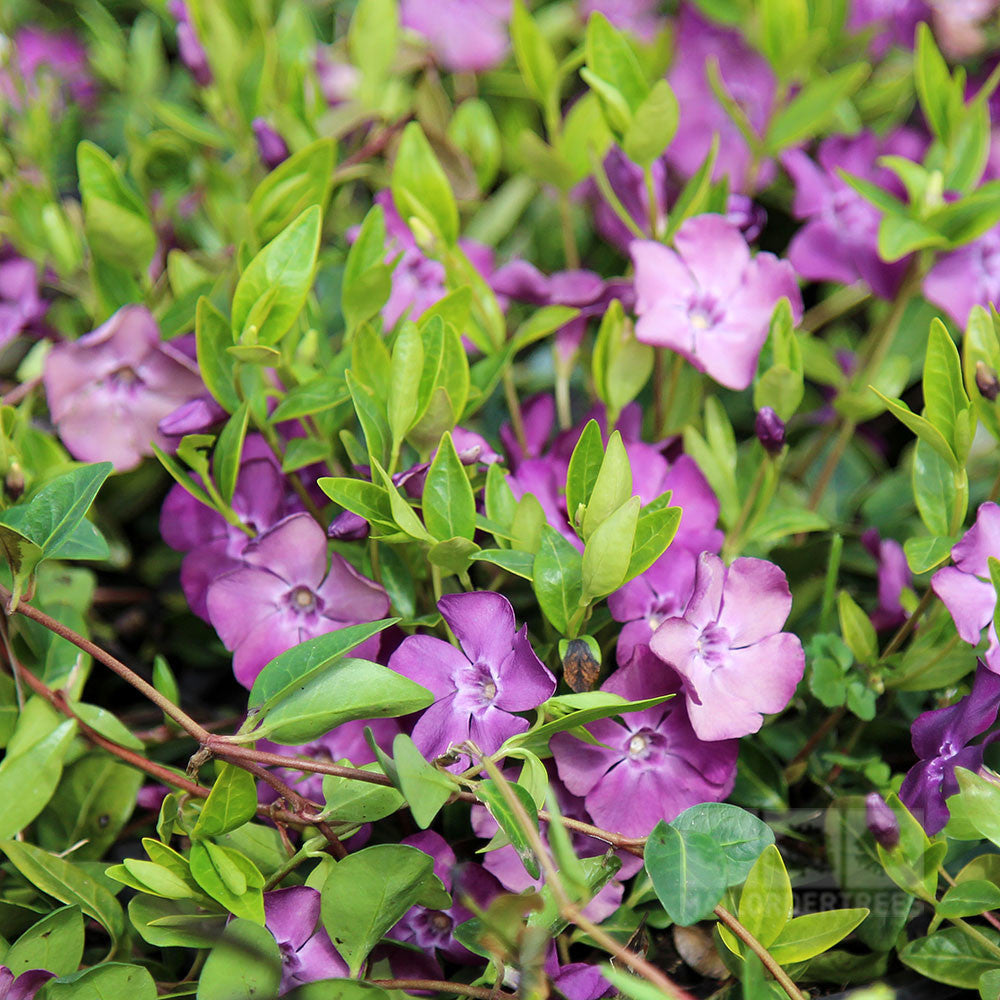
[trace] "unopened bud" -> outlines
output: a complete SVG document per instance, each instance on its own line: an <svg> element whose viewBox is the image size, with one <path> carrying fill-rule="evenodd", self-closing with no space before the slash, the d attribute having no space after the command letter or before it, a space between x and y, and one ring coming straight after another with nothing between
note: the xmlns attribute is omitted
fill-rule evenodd
<svg viewBox="0 0 1000 1000"><path fill-rule="evenodd" d="M18 500L23 494L25 487L25 479L23 470L18 462L15 461L11 464L6 475L4 485L7 495L13 500Z"/></svg>
<svg viewBox="0 0 1000 1000"><path fill-rule="evenodd" d="M866 798L866 825L876 842L886 850L891 850L898 845L900 838L900 833L898 820L892 810L878 793L872 792Z"/></svg>
<svg viewBox="0 0 1000 1000"><path fill-rule="evenodd" d="M279 133L275 130L262 118L258 117L252 121L252 128L257 141L258 151L262 162L269 169L273 169L289 157L289 148Z"/></svg>
<svg viewBox="0 0 1000 1000"><path fill-rule="evenodd" d="M765 406L758 411L755 422L755 433L761 444L770 455L775 456L781 452L785 444L785 425L773 408Z"/></svg>
<svg viewBox="0 0 1000 1000"><path fill-rule="evenodd" d="M1000 393L1000 381L995 371L990 368L982 361L978 361L975 370L975 379L978 390L984 398L990 401L995 401Z"/></svg>

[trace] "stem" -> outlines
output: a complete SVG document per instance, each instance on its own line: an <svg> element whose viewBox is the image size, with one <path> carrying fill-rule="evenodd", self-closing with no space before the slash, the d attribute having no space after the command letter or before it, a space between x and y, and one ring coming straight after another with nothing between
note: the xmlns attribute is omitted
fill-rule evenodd
<svg viewBox="0 0 1000 1000"><path fill-rule="evenodd" d="M714 908L714 912L718 919L748 947L761 961L774 978L782 987L791 1000L808 1000L805 996L795 985L781 967L748 929L742 925L736 917L720 904Z"/></svg>
<svg viewBox="0 0 1000 1000"><path fill-rule="evenodd" d="M810 309L806 311L799 326L804 332L814 332L833 320L849 312L869 299L871 294L866 284L861 281L851 285L842 287Z"/></svg>
<svg viewBox="0 0 1000 1000"><path fill-rule="evenodd" d="M572 424L572 417L570 391L570 372L564 370L564 366L557 364L555 383L555 398L558 423L561 430L568 430Z"/></svg>
<svg viewBox="0 0 1000 1000"><path fill-rule="evenodd" d="M992 925L995 929L1000 930L1000 922L993 912L987 911L981 914L982 918ZM951 887L955 887L957 883L943 865L940 865L938 870L940 875Z"/></svg>
<svg viewBox="0 0 1000 1000"><path fill-rule="evenodd" d="M650 235L652 239L659 240L659 228L658 211L659 207L652 175L651 167L647 166L644 170L644 176L648 205L648 219Z"/></svg>
<svg viewBox="0 0 1000 1000"><path fill-rule="evenodd" d="M845 706L840 706L829 713L827 717L821 725L810 737L785 768L786 777L796 770L813 752L822 741L836 726L844 716L847 710Z"/></svg>
<svg viewBox="0 0 1000 1000"><path fill-rule="evenodd" d="M457 983L436 980L410 979L376 979L364 981L384 989L409 991L420 990L450 993L461 996L475 997L479 1000L496 1000L496 998L514 998L517 994L511 994L500 990Z"/></svg>
<svg viewBox="0 0 1000 1000"><path fill-rule="evenodd" d="M935 597L934 591L928 587L914 611L899 628L879 657L880 661L884 660L894 653L903 644L913 631L918 621L927 610Z"/></svg>
<svg viewBox="0 0 1000 1000"><path fill-rule="evenodd" d="M570 201L567 193L561 192L558 200L564 255L568 270L577 270L580 266L580 256L573 227Z"/></svg>
<svg viewBox="0 0 1000 1000"><path fill-rule="evenodd" d="M741 547L742 535L761 490L766 476L772 464L771 456L766 456L764 461L759 464L753 481L745 499L736 521L726 540L723 551L729 555L739 551Z"/></svg>
<svg viewBox="0 0 1000 1000"><path fill-rule="evenodd" d="M522 413L512 369L509 365L504 371L503 378L504 392L511 418L511 422L518 444L526 455L528 449Z"/></svg>
<svg viewBox="0 0 1000 1000"><path fill-rule="evenodd" d="M289 858L285 862L266 882L263 888L265 892L272 890L291 872L311 856L322 842L324 838L316 837L305 842L298 851Z"/></svg>
<svg viewBox="0 0 1000 1000"><path fill-rule="evenodd" d="M297 472L292 471L284 474L293 489L303 503L308 512L321 524L323 523L322 513L310 495ZM255 421L255 425L262 435L276 459L280 468L284 463L284 456L275 431L269 424Z"/></svg>
<svg viewBox="0 0 1000 1000"><path fill-rule="evenodd" d="M666 435L667 429L667 423L673 410L680 375L684 362L680 354L674 354L666 387L659 401L660 405L660 417L657 423L656 432L657 436L662 437ZM663 350L658 348L657 355Z"/></svg>
<svg viewBox="0 0 1000 1000"><path fill-rule="evenodd" d="M949 922L958 927L971 939L975 941L982 947L991 953L995 958L1000 958L1000 946L996 945L987 937L974 927L961 918L947 918Z"/></svg>
<svg viewBox="0 0 1000 1000"><path fill-rule="evenodd" d="M816 510L837 468L849 442L854 433L856 425L853 420L845 419L838 435L807 501L807 509L811 511Z"/></svg>

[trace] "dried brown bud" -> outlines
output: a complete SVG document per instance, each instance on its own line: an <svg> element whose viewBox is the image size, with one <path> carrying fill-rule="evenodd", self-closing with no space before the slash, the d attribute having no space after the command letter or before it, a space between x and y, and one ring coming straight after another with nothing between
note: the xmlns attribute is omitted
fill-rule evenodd
<svg viewBox="0 0 1000 1000"><path fill-rule="evenodd" d="M983 397L990 401L995 401L1000 393L1000 381L995 371L990 368L982 361L978 361L976 365L975 376L976 385Z"/></svg>

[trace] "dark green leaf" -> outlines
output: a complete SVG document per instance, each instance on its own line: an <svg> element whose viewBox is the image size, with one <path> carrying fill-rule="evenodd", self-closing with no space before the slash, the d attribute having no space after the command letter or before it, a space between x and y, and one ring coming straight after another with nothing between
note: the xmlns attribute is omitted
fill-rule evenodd
<svg viewBox="0 0 1000 1000"><path fill-rule="evenodd" d="M674 828L661 821L653 828L645 848L645 869L653 884L656 894L668 915L674 922L683 926L689 926L707 917L719 902L726 888L726 859L722 849L705 833Z"/></svg>
<svg viewBox="0 0 1000 1000"><path fill-rule="evenodd" d="M478 798L485 804L491 815L509 839L526 871L532 879L537 880L540 876L539 863L522 827L520 820L508 802L499 784L491 778L478 783L475 790ZM539 829L537 808L529 792L523 786L507 783L509 787L517 797L535 830Z"/></svg>

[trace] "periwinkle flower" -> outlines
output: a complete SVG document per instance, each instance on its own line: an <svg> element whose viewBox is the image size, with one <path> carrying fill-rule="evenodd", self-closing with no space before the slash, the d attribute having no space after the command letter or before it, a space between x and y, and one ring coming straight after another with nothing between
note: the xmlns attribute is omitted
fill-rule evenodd
<svg viewBox="0 0 1000 1000"><path fill-rule="evenodd" d="M653 41L665 22L659 11L660 5L656 0L580 0L580 15L585 21L593 12L600 12L618 29L631 32L643 41L648 43Z"/></svg>
<svg viewBox="0 0 1000 1000"><path fill-rule="evenodd" d="M16 338L19 334L36 326L45 314L49 306L40 298L37 266L31 261L16 255L11 255L0 261L0 348Z"/></svg>
<svg viewBox="0 0 1000 1000"><path fill-rule="evenodd" d="M45 359L44 382L50 413L63 442L74 457L87 462L110 460L119 472L134 468L145 455L152 454L151 441L165 447L168 443L158 428L159 421L183 403L203 392L203 385L193 362L170 343L161 343L156 320L144 305L123 306L96 330L74 341L56 345Z"/></svg>
<svg viewBox="0 0 1000 1000"><path fill-rule="evenodd" d="M553 941L547 955L544 967L545 972L560 995L568 1000L599 1000L603 998L617 995L617 991L603 975L599 967L587 962L577 962L560 964L557 946Z"/></svg>
<svg viewBox="0 0 1000 1000"><path fill-rule="evenodd" d="M503 887L481 864L471 863L458 864L454 851L441 834L428 830L405 838L399 843L419 849L434 860L434 872L452 897L452 904L444 910L433 910L423 906L413 906L387 934L387 938L415 945L419 950L389 947L387 951L392 973L399 978L440 979L443 975L440 959L464 965L480 965L485 960L471 952L454 937L454 928L474 917L462 900L469 899L480 909L486 909L493 900L503 892Z"/></svg>
<svg viewBox="0 0 1000 1000"><path fill-rule="evenodd" d="M206 52L199 39L184 0L169 0L167 8L177 23L176 31L178 50L181 60L199 86L206 87L212 83L214 78Z"/></svg>
<svg viewBox="0 0 1000 1000"><path fill-rule="evenodd" d="M20 107L23 95L33 99L37 95L42 78L47 75L57 82L60 93L55 110L63 110L65 99L84 106L92 104L97 94L97 85L90 71L86 47L70 33L52 33L35 26L26 26L17 31L13 39L12 58L9 70L0 72L0 93L9 99L14 108Z"/></svg>
<svg viewBox="0 0 1000 1000"><path fill-rule="evenodd" d="M492 68L502 61L508 49L508 31L507 27L511 6L510 0L402 0L400 7L400 20L403 26L416 32L426 39L436 59L445 69L457 72L478 72Z"/></svg>
<svg viewBox="0 0 1000 1000"><path fill-rule="evenodd" d="M708 801L721 801L733 788L738 745L735 739L706 743L692 729L683 699L678 695L652 708L623 714L620 723L608 718L586 725L597 743L586 743L567 733L556 733L550 743L559 776L570 792L584 798L586 810L598 826L631 837L646 836L661 819L668 822L690 806ZM630 663L614 672L601 688L633 701L678 692L682 681L670 667L641 647Z"/></svg>
<svg viewBox="0 0 1000 1000"><path fill-rule="evenodd" d="M847 28L856 32L868 29L873 31L870 50L874 57L881 58L890 46L895 45L912 50L915 42L915 33L917 24L928 19L930 11L924 0L852 0Z"/></svg>
<svg viewBox="0 0 1000 1000"><path fill-rule="evenodd" d="M654 241L635 241L631 246L637 297L636 339L657 346L671 348L719 383L731 389L745 389L753 379L761 349L766 341L772 312L781 298L788 298L796 321L801 315L802 301L791 265L769 253L752 254L740 231L722 216L709 214L689 218L676 233L674 250Z"/></svg>
<svg viewBox="0 0 1000 1000"><path fill-rule="evenodd" d="M717 60L720 74L730 94L746 115L758 135L765 133L774 105L777 87L774 75L764 58L748 49L741 34L706 21L691 4L684 4L678 16L674 49L677 56L668 77L680 105L680 117L676 135L666 150L666 159L682 176L691 177L704 162L715 136L719 137L719 151L712 177L715 182L728 175L731 190L749 194L758 186L766 186L774 176L774 163L767 160L754 166L754 158L744 136L715 96L708 79L707 66L710 59Z"/></svg>
<svg viewBox="0 0 1000 1000"><path fill-rule="evenodd" d="M768 406L763 406L758 412L755 419L755 433L758 440L766 451L773 456L779 455L784 447L786 439L785 434L785 424L774 409Z"/></svg>
<svg viewBox="0 0 1000 1000"><path fill-rule="evenodd" d="M986 502L979 507L974 525L951 550L955 566L941 568L932 576L931 587L950 612L959 635L964 641L974 646L978 645L982 637L982 630L987 627L989 644L985 657L986 667L1000 674L1000 646L993 621L997 596L991 581L988 560L990 556L1000 559L1000 508L994 502Z"/></svg>
<svg viewBox="0 0 1000 1000"><path fill-rule="evenodd" d="M703 552L698 561L694 591L683 615L663 622L650 639L650 649L680 675L693 731L703 740L726 740L759 731L765 714L780 712L788 703L804 673L804 651L797 635L781 631L791 609L792 599L784 572L777 566L763 559L739 557L727 568L717 555Z"/></svg>
<svg viewBox="0 0 1000 1000"><path fill-rule="evenodd" d="M438 601L438 608L460 645L460 649L430 635L409 635L391 655L388 666L432 691L436 702L423 712L411 734L420 753L430 759L443 754L452 746L470 739L486 754L494 753L506 739L529 728L529 720L511 713L532 710L550 697L555 689L555 679L534 652L527 637L527 626L517 631L512 607L505 597L488 591L446 595Z"/></svg>
<svg viewBox="0 0 1000 1000"><path fill-rule="evenodd" d="M868 131L852 137L834 136L820 143L815 163L806 152L796 149L787 151L780 159L797 187L792 207L795 216L806 221L789 245L788 257L796 272L808 280L850 283L863 279L877 296L890 300L897 292L908 264L908 258L887 264L878 255L878 231L881 212L840 176L839 169L859 177L897 195L902 195L902 186L893 172L876 165L878 157L891 154L919 162L926 142L910 130L902 129L883 139Z"/></svg>
<svg viewBox="0 0 1000 1000"><path fill-rule="evenodd" d="M289 148L282 136L263 118L257 117L251 122L251 127L257 142L258 152L262 163L269 169L273 169L289 157Z"/></svg>
<svg viewBox="0 0 1000 1000"><path fill-rule="evenodd" d="M279 997L303 984L325 979L344 978L349 975L348 965L336 949L321 922L321 892L306 886L294 886L264 893L265 926L277 941L282 963Z"/></svg>
<svg viewBox="0 0 1000 1000"><path fill-rule="evenodd" d="M899 844L900 837L900 830L898 821L892 810L878 792L872 792L866 798L866 825L876 842L886 850L890 850Z"/></svg>
<svg viewBox="0 0 1000 1000"><path fill-rule="evenodd" d="M25 971L16 976L7 966L0 966L0 1000L33 1000L36 994L48 980L54 978L54 974L48 971L35 969Z"/></svg>
<svg viewBox="0 0 1000 1000"><path fill-rule="evenodd" d="M241 554L243 565L214 578L207 591L208 616L226 647L234 652L233 669L238 681L249 689L262 668L276 655L304 641L345 626L380 619L389 611L389 601L382 587L361 575L337 552L328 557L325 532L308 513L291 514L249 542ZM377 636L356 649L355 655L363 657L378 650Z"/></svg>
<svg viewBox="0 0 1000 1000"><path fill-rule="evenodd" d="M987 309L994 304L1000 304L1000 226L995 226L972 242L939 256L923 282L923 296L946 313L962 328L966 326L972 307L979 305Z"/></svg>
<svg viewBox="0 0 1000 1000"><path fill-rule="evenodd" d="M889 629L901 625L907 616L901 602L902 591L912 585L912 577L903 548L895 539L881 539L876 529L870 529L862 534L862 543L877 562L877 583L878 605L871 617L872 623L877 630Z"/></svg>
<svg viewBox="0 0 1000 1000"><path fill-rule="evenodd" d="M943 829L951 815L945 800L960 790L954 768L961 767L976 772L983 764L984 744L969 746L972 740L994 724L1000 706L1000 678L980 660L975 675L970 693L951 706L922 713L911 726L912 746L920 761L907 773L898 796L931 836Z"/></svg>
<svg viewBox="0 0 1000 1000"><path fill-rule="evenodd" d="M350 63L337 60L331 57L324 46L318 46L314 65L322 94L328 105L335 107L351 99L356 95L361 78L360 71Z"/></svg>

